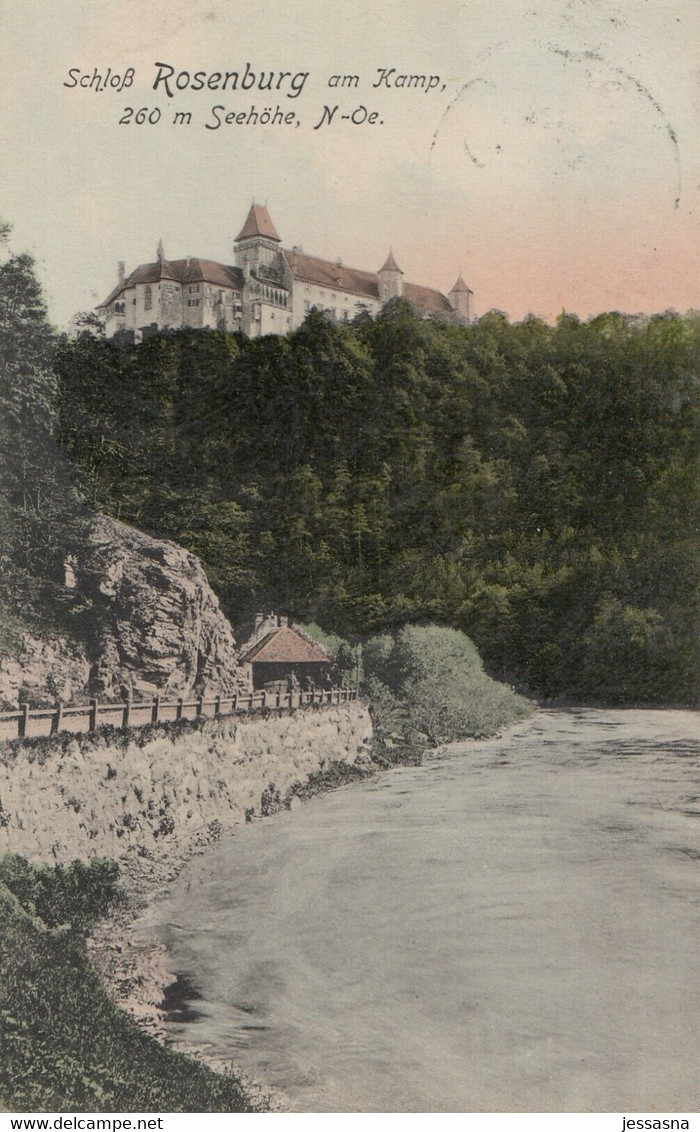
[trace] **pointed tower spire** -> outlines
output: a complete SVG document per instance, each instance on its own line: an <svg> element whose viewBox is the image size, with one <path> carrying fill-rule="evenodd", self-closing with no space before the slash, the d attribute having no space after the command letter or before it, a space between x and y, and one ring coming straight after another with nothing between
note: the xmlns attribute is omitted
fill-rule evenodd
<svg viewBox="0 0 700 1132"><path fill-rule="evenodd" d="M403 274L402 270L399 268L393 255L393 251L391 248L383 266L380 270L380 272L396 272Z"/></svg>
<svg viewBox="0 0 700 1132"><path fill-rule="evenodd" d="M465 292L473 293L464 280L461 271L460 272L458 278L451 290L449 294Z"/></svg>
<svg viewBox="0 0 700 1132"><path fill-rule="evenodd" d="M403 294L403 273L396 262L391 248L387 258L377 275L379 296L380 300L384 303Z"/></svg>
<svg viewBox="0 0 700 1132"><path fill-rule="evenodd" d="M263 236L280 244L280 238L266 206L257 204L253 201L243 227L235 239L236 243L242 240Z"/></svg>
<svg viewBox="0 0 700 1132"><path fill-rule="evenodd" d="M459 315L461 319L467 322L471 322L472 318L472 310L471 303L473 293L464 280L460 270L458 278L448 295L450 304L455 312Z"/></svg>
<svg viewBox="0 0 700 1132"><path fill-rule="evenodd" d="M162 264L165 259L165 255L163 241L164 240L160 239L158 244L157 253L157 261Z"/></svg>

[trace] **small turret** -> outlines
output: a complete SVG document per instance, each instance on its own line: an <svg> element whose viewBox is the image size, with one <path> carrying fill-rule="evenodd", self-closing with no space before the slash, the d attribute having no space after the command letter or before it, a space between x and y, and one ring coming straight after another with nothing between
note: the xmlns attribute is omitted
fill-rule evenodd
<svg viewBox="0 0 700 1132"><path fill-rule="evenodd" d="M448 295L449 301L454 311L466 322L471 322L472 318L472 299L473 293L464 280L460 272L458 279Z"/></svg>
<svg viewBox="0 0 700 1132"><path fill-rule="evenodd" d="M403 272L398 266L391 250L383 266L378 273L378 288L380 301L384 303L403 295Z"/></svg>
<svg viewBox="0 0 700 1132"><path fill-rule="evenodd" d="M118 281L120 286L123 286L125 281L125 261L118 261Z"/></svg>

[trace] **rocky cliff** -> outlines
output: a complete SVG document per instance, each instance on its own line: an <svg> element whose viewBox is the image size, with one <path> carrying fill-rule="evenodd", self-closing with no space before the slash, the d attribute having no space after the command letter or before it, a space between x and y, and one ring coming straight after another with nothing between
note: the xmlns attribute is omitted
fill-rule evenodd
<svg viewBox="0 0 700 1132"><path fill-rule="evenodd" d="M70 565L68 585L79 592L85 604L79 643L52 636L24 635L23 648L15 654L0 656L0 699L10 706L21 698L37 704L76 700L95 694L105 698L146 697L159 692L172 696L200 693L229 692L246 685L236 661L236 644L232 628L221 610L198 558L172 542L154 539L109 517L96 517L89 551Z"/></svg>

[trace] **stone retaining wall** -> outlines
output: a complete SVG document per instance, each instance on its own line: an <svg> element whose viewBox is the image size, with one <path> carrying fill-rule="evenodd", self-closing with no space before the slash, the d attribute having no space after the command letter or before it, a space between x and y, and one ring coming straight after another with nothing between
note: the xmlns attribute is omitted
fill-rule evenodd
<svg viewBox="0 0 700 1132"><path fill-rule="evenodd" d="M245 820L246 810L259 813L264 790L284 797L292 786L335 762L353 763L369 760L373 726L366 706L359 702L263 717L209 719L192 728L162 729L147 737L135 733L118 746L106 736L77 736L70 741L46 740L41 750L30 743L15 750L0 767L0 851L13 850L35 861L63 862L96 856L126 859L181 857L212 838L212 833Z"/></svg>

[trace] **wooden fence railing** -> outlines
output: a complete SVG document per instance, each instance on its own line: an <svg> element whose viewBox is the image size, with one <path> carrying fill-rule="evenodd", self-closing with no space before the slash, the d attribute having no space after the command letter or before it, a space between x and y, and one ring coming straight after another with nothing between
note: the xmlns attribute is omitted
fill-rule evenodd
<svg viewBox="0 0 700 1132"><path fill-rule="evenodd" d="M46 736L62 731L77 733L93 731L107 724L120 728L143 726L150 723L167 722L204 717L214 717L274 709L296 710L312 706L328 706L346 703L357 699L357 690L342 687L307 691L262 691L186 700L164 701L159 695L149 701L127 701L119 703L99 703L97 699L91 699L88 705L59 705L49 709L32 709L25 703L17 710L0 713L0 740Z"/></svg>

